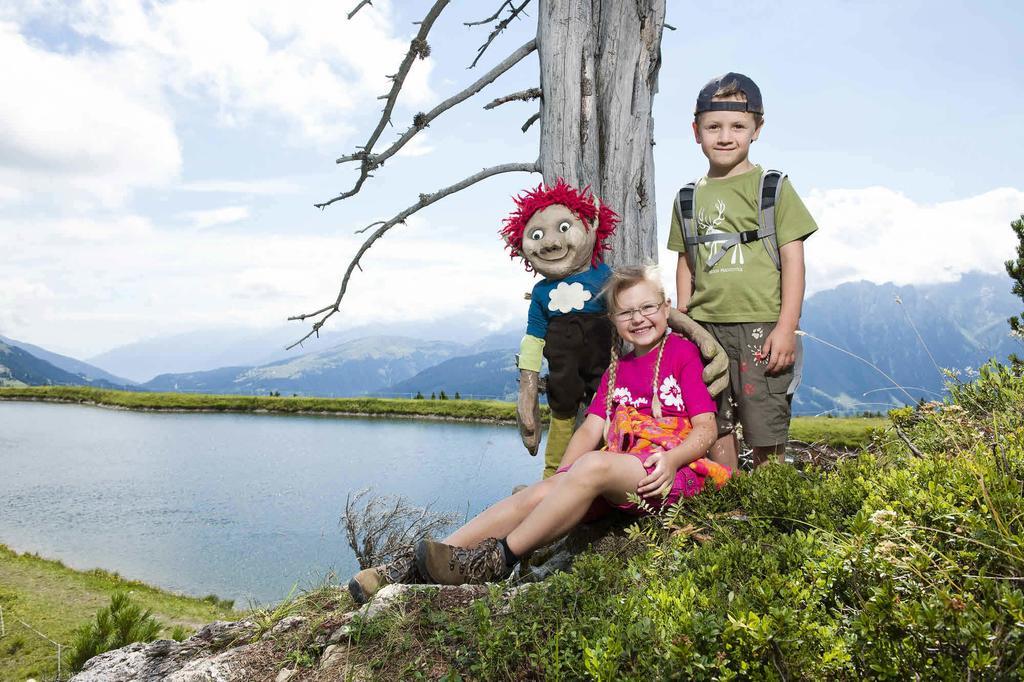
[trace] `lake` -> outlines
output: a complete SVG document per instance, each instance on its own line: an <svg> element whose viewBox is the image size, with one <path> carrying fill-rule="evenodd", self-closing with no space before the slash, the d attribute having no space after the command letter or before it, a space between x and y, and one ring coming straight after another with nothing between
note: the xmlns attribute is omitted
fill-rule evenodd
<svg viewBox="0 0 1024 682"><path fill-rule="evenodd" d="M98 567L171 590L200 596L213 593L244 606L251 600L266 603L285 598L293 586L312 587L332 571L345 583L358 566L338 523L348 493L373 485L379 493L404 495L415 504L472 515L509 493L513 486L540 478L543 458L528 456L514 427L434 421L235 414L139 413L84 406L0 401L0 542L18 551L31 551L79 569Z"/></svg>

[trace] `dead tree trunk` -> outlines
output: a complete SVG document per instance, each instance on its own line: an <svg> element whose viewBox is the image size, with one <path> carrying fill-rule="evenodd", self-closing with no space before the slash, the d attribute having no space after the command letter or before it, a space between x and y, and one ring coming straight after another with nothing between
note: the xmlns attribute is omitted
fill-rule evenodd
<svg viewBox="0 0 1024 682"><path fill-rule="evenodd" d="M618 211L623 221L613 241L609 260L612 265L657 262L657 219L654 195L653 129L652 106L660 64L660 45L665 15L665 0L541 0L538 20L537 47L540 60L542 100L541 109L540 167L546 183L553 183L559 176L578 186L591 185L596 194Z"/></svg>
<svg viewBox="0 0 1024 682"><path fill-rule="evenodd" d="M471 84L427 112L418 113L404 133L382 151L376 145L388 125L406 77L415 62L429 55L428 33L450 0L434 0L396 73L389 76L393 83L377 125L365 143L353 152L337 158L338 163L359 163L359 176L351 188L315 205L321 209L355 195L372 174L431 122L498 79L506 71L537 49L540 62L540 86L497 98L484 108L541 97L540 111L525 122L524 133L538 117L541 125L539 154L536 160L507 163L485 168L449 186L419 195L418 201L387 220L376 221L359 232L370 232L346 269L335 301L317 310L288 318L294 320L316 319L311 330L291 347L314 335L339 309L354 271L362 269L361 260L378 239L413 214L443 198L496 175L513 172L541 172L546 183L552 184L560 177L577 186L588 186L621 215L621 224L614 237L608 259L611 265L647 263L657 261L657 220L654 196L653 129L652 106L660 64L660 46L665 16L665 0L539 0L537 35ZM506 9L509 15L497 23L473 61L474 66L495 39L532 1L504 0L494 15L467 27L496 21ZM351 11L350 18L369 3L361 2Z"/></svg>

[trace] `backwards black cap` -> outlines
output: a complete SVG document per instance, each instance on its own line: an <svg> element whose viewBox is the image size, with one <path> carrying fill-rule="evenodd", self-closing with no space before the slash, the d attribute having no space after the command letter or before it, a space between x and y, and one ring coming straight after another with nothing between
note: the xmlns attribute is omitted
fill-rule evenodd
<svg viewBox="0 0 1024 682"><path fill-rule="evenodd" d="M695 114L711 111L734 111L764 114L764 110L760 90L753 80L742 74L729 72L708 82L701 90L697 98ZM734 83L746 96L746 101L713 101L714 93Z"/></svg>

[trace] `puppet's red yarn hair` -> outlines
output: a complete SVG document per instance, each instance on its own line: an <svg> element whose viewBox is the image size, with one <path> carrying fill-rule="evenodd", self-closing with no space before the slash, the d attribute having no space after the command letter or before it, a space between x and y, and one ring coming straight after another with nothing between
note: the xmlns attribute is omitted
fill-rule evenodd
<svg viewBox="0 0 1024 682"><path fill-rule="evenodd" d="M612 209L602 202L599 209L595 204L594 197L589 186L581 190L571 186L560 177L554 186L545 186L543 183L533 190L525 192L513 198L518 208L504 220L504 226L500 231L512 258L520 257L524 260L527 271L532 271L532 267L522 254L522 246L526 225L536 212L552 205L564 205L583 221L586 229L591 230L595 219L599 217L596 238L591 264L594 267L603 261L603 252L609 248L606 242L613 233L619 221L619 217Z"/></svg>

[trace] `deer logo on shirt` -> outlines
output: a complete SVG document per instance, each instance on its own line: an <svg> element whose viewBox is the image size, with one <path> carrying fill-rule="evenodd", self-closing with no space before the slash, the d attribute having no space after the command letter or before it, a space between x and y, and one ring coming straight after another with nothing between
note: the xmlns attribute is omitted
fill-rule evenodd
<svg viewBox="0 0 1024 682"><path fill-rule="evenodd" d="M704 235L711 234L725 234L719 227L725 220L726 205L721 198L715 201L715 208L718 215L712 219L702 206L699 210L697 217L697 223L700 234ZM741 246L737 245L732 251L731 260L731 265L744 265L744 258ZM712 256L722 248L725 240L706 243L710 250L709 256Z"/></svg>

